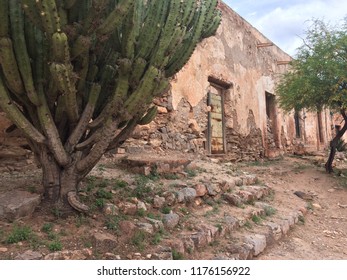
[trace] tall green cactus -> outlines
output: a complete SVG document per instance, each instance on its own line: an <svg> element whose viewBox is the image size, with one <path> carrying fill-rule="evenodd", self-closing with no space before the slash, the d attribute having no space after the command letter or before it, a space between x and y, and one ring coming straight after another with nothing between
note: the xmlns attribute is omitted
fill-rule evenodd
<svg viewBox="0 0 347 280"><path fill-rule="evenodd" d="M153 120L157 111L155 107L150 108L153 98L160 95L168 86L170 77L180 70L189 59L198 43L215 32L220 22L221 16L217 8L217 0L90 0L86 1L66 0L0 0L0 106L28 139L33 151L42 164L44 173L43 180L48 197L56 201L68 201L73 204L73 193L81 179L88 173L107 150L117 147L131 132L137 124L144 124ZM71 205L82 212L86 209L79 204Z"/></svg>

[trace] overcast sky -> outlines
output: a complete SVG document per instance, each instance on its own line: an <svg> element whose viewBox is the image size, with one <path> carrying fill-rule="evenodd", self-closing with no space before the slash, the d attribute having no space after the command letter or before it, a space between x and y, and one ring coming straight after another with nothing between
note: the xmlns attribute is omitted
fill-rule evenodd
<svg viewBox="0 0 347 280"><path fill-rule="evenodd" d="M347 0L222 0L226 3L235 11L255 27L267 37L290 55L295 56L296 50L302 43L300 37L304 37L304 31L309 27L309 20L314 18L323 20L332 24L339 22L347 15Z"/></svg>

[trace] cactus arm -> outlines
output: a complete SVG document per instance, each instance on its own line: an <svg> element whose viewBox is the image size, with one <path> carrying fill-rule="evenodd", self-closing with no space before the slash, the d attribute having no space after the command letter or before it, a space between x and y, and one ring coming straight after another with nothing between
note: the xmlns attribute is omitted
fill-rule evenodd
<svg viewBox="0 0 347 280"><path fill-rule="evenodd" d="M3 80L1 76L0 78L0 105L2 109L7 115L14 124L30 139L31 139L37 143L44 143L46 139L45 136L40 133L28 120L9 97L8 91L4 86Z"/></svg>
<svg viewBox="0 0 347 280"><path fill-rule="evenodd" d="M43 30L40 13L36 6L35 1L29 0L22 0L22 7L24 11L25 14L32 23L38 28L42 30Z"/></svg>
<svg viewBox="0 0 347 280"><path fill-rule="evenodd" d="M0 0L0 38L8 36L9 27L8 8L8 0Z"/></svg>
<svg viewBox="0 0 347 280"><path fill-rule="evenodd" d="M26 45L24 33L24 25L23 16L20 4L20 0L11 0L9 3L10 12L11 32L13 40L14 50L18 66L27 95L31 102L37 106L39 105L39 101L34 85L30 61L27 50Z"/></svg>
<svg viewBox="0 0 347 280"><path fill-rule="evenodd" d="M124 18L129 12L131 8L134 4L135 0L120 0L117 5L115 9L111 12L105 20L99 27L97 30L97 34L101 36L106 35L113 32L115 29L115 27L119 26Z"/></svg>
<svg viewBox="0 0 347 280"><path fill-rule="evenodd" d="M148 110L146 113L138 122L139 125L144 125L148 124L153 121L155 117L156 117L158 112L158 107L156 106L154 106L149 109Z"/></svg>
<svg viewBox="0 0 347 280"><path fill-rule="evenodd" d="M6 82L10 90L14 93L18 95L23 95L24 91L24 87L21 78L17 65L17 62L13 50L12 42L9 38L3 37L0 40L0 62Z"/></svg>
<svg viewBox="0 0 347 280"><path fill-rule="evenodd" d="M75 125L78 120L79 116L76 94L75 82L72 77L73 72L72 65L69 65L57 63L52 63L50 66L50 71L54 80L55 80L59 89L63 93L62 97L67 115L72 126Z"/></svg>
<svg viewBox="0 0 347 280"><path fill-rule="evenodd" d="M194 51L197 44L200 40L206 14L206 6L202 2L200 9L196 12L195 19L194 29L192 30L192 34L186 33L191 36L186 37L182 44L182 48L178 49L169 62L165 70L167 78L175 74L178 70L182 68L188 60Z"/></svg>
<svg viewBox="0 0 347 280"><path fill-rule="evenodd" d="M76 4L77 0L64 0L65 5L65 9L70 9Z"/></svg>
<svg viewBox="0 0 347 280"><path fill-rule="evenodd" d="M52 117L51 113L48 108L43 90L42 85L38 85L38 91L41 105L37 107L37 111L40 123L43 130L47 138L50 149L54 155L58 163L62 166L66 166L70 162L70 158L64 149L58 130L56 126Z"/></svg>
<svg viewBox="0 0 347 280"><path fill-rule="evenodd" d="M132 115L142 106L145 105L143 100L146 100L146 95L151 95L153 92L155 88L157 82L156 79L159 75L159 71L156 67L150 66L139 85L137 89L129 96L124 104L124 107L129 114Z"/></svg>
<svg viewBox="0 0 347 280"><path fill-rule="evenodd" d="M158 40L168 12L169 1L150 1L147 5L148 14L143 24L143 28L141 29L140 34L138 40L138 47L136 51L136 57L140 57L146 60L148 60L152 51Z"/></svg>
<svg viewBox="0 0 347 280"><path fill-rule="evenodd" d="M88 124L93 115L96 103L99 97L100 92L102 87L98 84L93 84L90 91L89 96L89 100L85 108L77 125L67 141L65 146L67 151L72 150L76 145L86 131L88 126Z"/></svg>

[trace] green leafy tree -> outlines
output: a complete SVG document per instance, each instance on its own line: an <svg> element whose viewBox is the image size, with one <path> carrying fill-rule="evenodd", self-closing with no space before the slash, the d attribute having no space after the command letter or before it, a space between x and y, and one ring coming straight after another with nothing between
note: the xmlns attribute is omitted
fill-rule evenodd
<svg viewBox="0 0 347 280"><path fill-rule="evenodd" d="M79 211L88 211L88 207L79 202L77 192L79 184L95 165L104 153L119 146L132 132L137 124L144 124L153 120L157 111L156 107L151 107L152 100L169 88L169 79L183 67L201 40L214 34L221 20L216 0L55 0L0 0L0 107L27 138L32 150L42 166L45 197L60 208L68 210L71 206Z"/></svg>
<svg viewBox="0 0 347 280"><path fill-rule="evenodd" d="M309 110L318 112L326 108L337 114L341 114L344 120L344 124L341 129L330 142L330 154L325 166L327 172L333 172L332 165L339 140L343 136L347 129L347 117L346 113L347 105L347 23L339 27L332 27L320 20L314 20L312 25L308 30L303 45L298 49L297 58L291 62L292 70L284 74L277 86L280 106L287 111L294 109L299 110L305 108Z"/></svg>

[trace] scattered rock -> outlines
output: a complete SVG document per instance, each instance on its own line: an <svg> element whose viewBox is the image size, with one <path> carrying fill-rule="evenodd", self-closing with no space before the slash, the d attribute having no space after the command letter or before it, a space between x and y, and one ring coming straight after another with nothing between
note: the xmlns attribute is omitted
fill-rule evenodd
<svg viewBox="0 0 347 280"><path fill-rule="evenodd" d="M164 226L163 222L159 220L153 219L146 217L146 220L150 222L154 227L156 230L164 228Z"/></svg>
<svg viewBox="0 0 347 280"><path fill-rule="evenodd" d="M317 203L313 203L312 206L317 209L322 209L322 206L321 205Z"/></svg>
<svg viewBox="0 0 347 280"><path fill-rule="evenodd" d="M156 195L153 200L153 208L159 209L163 207L165 204L165 198L163 197L159 197L161 196Z"/></svg>
<svg viewBox="0 0 347 280"><path fill-rule="evenodd" d="M181 190L182 194L183 192L184 197L184 201L189 202L193 202L197 195L197 193L195 189L193 188L187 187Z"/></svg>
<svg viewBox="0 0 347 280"><path fill-rule="evenodd" d="M97 250L104 251L108 251L111 249L116 247L118 243L118 242L117 238L113 235L108 233L95 233L93 236L94 241L93 239L94 246Z"/></svg>
<svg viewBox="0 0 347 280"><path fill-rule="evenodd" d="M338 206L341 208L347 208L347 204L341 205L343 204L338 203Z"/></svg>
<svg viewBox="0 0 347 280"><path fill-rule="evenodd" d="M166 227L170 229L171 229L177 226L179 222L179 215L175 213L169 213L171 214L167 214L163 215L163 222L165 226Z"/></svg>
<svg viewBox="0 0 347 280"><path fill-rule="evenodd" d="M164 194L165 198L165 203L169 206L171 206L175 204L176 202L176 196L175 194L171 192L168 192ZM183 202L184 198L183 199L181 202Z"/></svg>
<svg viewBox="0 0 347 280"><path fill-rule="evenodd" d="M220 187L216 184L211 184L207 186L207 193L211 196L216 196L217 194L221 192L221 191Z"/></svg>
<svg viewBox="0 0 347 280"><path fill-rule="evenodd" d="M8 251L8 248L4 247L0 247L0 253L4 253Z"/></svg>
<svg viewBox="0 0 347 280"><path fill-rule="evenodd" d="M242 184L245 185L249 185L256 184L257 180L258 180L257 176L252 174L248 174L250 175L245 175L241 177L242 181Z"/></svg>
<svg viewBox="0 0 347 280"><path fill-rule="evenodd" d="M226 226L229 231L230 232L238 228L239 227L239 223L238 219L234 218L236 217L231 216L227 215L229 216L225 216L224 219Z"/></svg>
<svg viewBox="0 0 347 280"><path fill-rule="evenodd" d="M71 250L66 250L58 252L51 253L45 256L44 259L47 260L83 260L90 259L90 258L92 255L92 251L89 249L85 249L81 250L75 250L69 251Z"/></svg>
<svg viewBox="0 0 347 280"><path fill-rule="evenodd" d="M147 211L147 208L144 202L140 201L138 201L137 204L137 210L140 210Z"/></svg>
<svg viewBox="0 0 347 280"><path fill-rule="evenodd" d="M309 194L307 194L301 191L295 191L294 194L300 198L304 200L311 201L309 200L313 200L313 196Z"/></svg>
<svg viewBox="0 0 347 280"><path fill-rule="evenodd" d="M38 260L42 259L43 255L39 252L34 251L30 250L29 250L15 257L15 260Z"/></svg>
<svg viewBox="0 0 347 280"><path fill-rule="evenodd" d="M263 252L266 247L266 235L256 234L254 235L245 237L245 242L248 243L252 244L253 248L253 255L256 256Z"/></svg>
<svg viewBox="0 0 347 280"><path fill-rule="evenodd" d="M154 229L152 224L148 223L144 223L140 222L136 224L138 228L142 231L147 233L152 234L154 233Z"/></svg>
<svg viewBox="0 0 347 280"><path fill-rule="evenodd" d="M133 233L136 228L136 226L133 222L125 220L126 221L120 221L119 224L120 231L124 234L129 236L129 235L133 234Z"/></svg>
<svg viewBox="0 0 347 280"><path fill-rule="evenodd" d="M124 214L129 215L135 215L137 212L137 205L129 202L124 202L119 205L119 207L122 211Z"/></svg>
<svg viewBox="0 0 347 280"><path fill-rule="evenodd" d="M207 189L205 185L201 184L198 184L194 186L194 187L196 191L196 196L200 197L204 197L202 196L206 195L207 191Z"/></svg>
<svg viewBox="0 0 347 280"><path fill-rule="evenodd" d="M113 204L109 203L106 203L103 208L103 211L105 215L111 215L113 216L118 214L119 212L119 210L117 206Z"/></svg>
<svg viewBox="0 0 347 280"><path fill-rule="evenodd" d="M234 206L240 206L242 204L242 200L238 195L230 193L225 193L224 195L223 193L223 198L230 204Z"/></svg>
<svg viewBox="0 0 347 280"><path fill-rule="evenodd" d="M41 196L37 194L30 193L25 191L17 190L13 190L13 191L0 194L0 219L3 218L12 222L13 221L19 218L29 216L33 213L36 207L40 204L41 200Z"/></svg>

